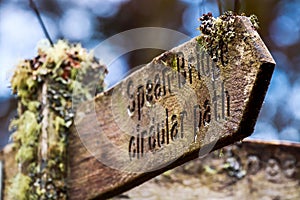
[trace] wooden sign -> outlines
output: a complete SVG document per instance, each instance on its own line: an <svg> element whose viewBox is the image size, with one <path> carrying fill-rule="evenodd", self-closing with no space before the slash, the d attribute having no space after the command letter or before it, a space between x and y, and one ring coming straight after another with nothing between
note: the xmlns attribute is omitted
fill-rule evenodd
<svg viewBox="0 0 300 200"><path fill-rule="evenodd" d="M215 63L195 38L157 57L150 63L142 67L131 74L114 87L94 98L94 100L85 102L78 107L74 126L69 137L68 158L69 158L68 193L70 199L97 199L108 198L121 193L142 183L169 169L173 168L200 156L204 156L214 150L233 143L249 136L252 132L271 78L275 63L272 57L248 18L237 16L234 22L236 36L227 46L226 65ZM9 180L14 165L12 159L12 153L0 153L0 159L5 159L5 184Z"/></svg>
<svg viewBox="0 0 300 200"><path fill-rule="evenodd" d="M79 137L90 154L84 153L77 139L73 139L70 145L72 159L70 161L71 173L69 177L70 183L70 197L75 199L109 197L117 194L135 186L169 169L214 150L249 136L252 132L274 68L275 62L247 17L237 17L235 23L237 35L228 47L228 62L226 66L216 64L205 52L195 38L157 57L150 63L131 74L114 87L95 98L93 102L88 102L81 106L77 112L76 127Z"/></svg>

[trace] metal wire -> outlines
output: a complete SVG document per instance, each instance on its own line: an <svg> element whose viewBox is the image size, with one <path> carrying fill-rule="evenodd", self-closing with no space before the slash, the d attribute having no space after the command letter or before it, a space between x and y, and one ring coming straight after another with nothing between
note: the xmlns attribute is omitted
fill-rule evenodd
<svg viewBox="0 0 300 200"><path fill-rule="evenodd" d="M51 45L52 47L53 45L53 43L47 30L45 26L45 24L44 24L38 9L36 5L33 0L29 0L30 7L33 9L37 17L39 22L46 37L49 41Z"/></svg>

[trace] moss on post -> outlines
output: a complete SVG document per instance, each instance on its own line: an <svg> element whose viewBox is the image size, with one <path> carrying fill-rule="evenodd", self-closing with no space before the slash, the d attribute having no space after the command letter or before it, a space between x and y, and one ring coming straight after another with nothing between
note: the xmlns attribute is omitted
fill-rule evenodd
<svg viewBox="0 0 300 200"><path fill-rule="evenodd" d="M78 44L73 45L60 40L53 47L43 41L38 48L38 55L33 59L21 61L18 65L11 81L12 92L17 95L19 101L18 108L18 117L12 121L10 126L14 131L12 138L17 149L16 160L19 166L19 172L12 181L9 193L9 199L67 199L67 186L65 182L67 171L66 163L68 134L70 126L72 126L75 113L72 107L73 102L72 93L75 88L80 89L80 94L86 99L93 96L97 93L103 91L104 81L104 77L107 72L106 67L100 64L95 58L92 51L89 53Z"/></svg>

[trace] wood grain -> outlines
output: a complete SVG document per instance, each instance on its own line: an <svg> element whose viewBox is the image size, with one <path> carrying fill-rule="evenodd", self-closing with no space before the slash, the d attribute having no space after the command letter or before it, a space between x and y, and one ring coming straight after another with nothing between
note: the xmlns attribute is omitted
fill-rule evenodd
<svg viewBox="0 0 300 200"><path fill-rule="evenodd" d="M229 49L229 63L226 67L219 66L219 79L215 81L216 89L211 80L213 74L206 71L212 70L214 63L202 55L195 38L190 41L165 53L152 61L152 63L165 63L170 66L172 55L182 56L185 60L184 70L180 73L188 72L190 65L193 69L193 76L197 77L197 59L190 59L198 56L206 59L208 64L200 67L201 78L189 85L184 94L190 99L202 105L205 99L209 99L211 108L211 120L208 126L204 126L199 129L195 140L193 130L193 123L185 125L188 130L184 137L174 141L170 141L162 147L152 150L146 149L147 156L135 154L134 160L130 160L128 149L131 136L137 137L137 132L131 130L139 123L143 125L152 123L140 113L141 120L138 119L139 112L134 112L132 116L127 116L126 110L119 111L127 108L126 90L130 80L135 80L138 84L142 84L144 80L153 79L150 68L150 64L135 72L125 79L114 88L95 98L95 102L88 102L84 105L79 113L83 113L76 127L83 145L77 136L73 134L70 145L70 172L69 181L71 199L99 199L111 197L140 184L167 170L182 164L210 151L238 141L250 135L252 132L274 68L274 61L257 33L253 29L249 20L244 17L238 17L236 24L236 31L241 33L232 43ZM214 92L222 90L222 84L224 84L224 89L230 96L230 114L223 116L223 110L221 101L217 102L217 107L214 111ZM168 108L172 113L177 115L182 109L175 109L181 106L172 96L167 96L155 102L164 109ZM246 39L242 38L245 31L251 36ZM189 91L194 91L195 99L190 95ZM122 125L122 120L126 121L127 127ZM177 64L183 63L179 57ZM189 83L189 77L183 75L186 79ZM146 112L143 106L141 113ZM185 97L177 95L177 99ZM219 98L223 95L218 92ZM182 51L183 55L177 53ZM144 143L148 140L146 136ZM190 109L188 113L193 113Z"/></svg>
<svg viewBox="0 0 300 200"><path fill-rule="evenodd" d="M113 88L99 95L93 100L81 104L76 114L76 119L69 138L68 155L69 170L68 177L68 191L70 199L102 199L114 196L132 188L164 172L207 153L243 139L252 133L258 115L274 69L275 62L247 17L237 17L235 23L235 29L237 36L228 46L228 57L229 63L225 66L217 66L201 48L195 38L155 58L152 62L128 76ZM0 159L5 159L5 163L13 163L13 157L9 154L2 153ZM12 170L5 164L5 171L6 181L14 175L7 170ZM146 98L147 91L151 91L153 101ZM153 85L152 91L147 85L148 80L152 81ZM170 78L163 83L163 72ZM152 124L155 131L150 133ZM128 112L128 107L132 108L133 112ZM135 109L133 109L133 101L135 101ZM159 73L160 85L158 79L157 74ZM142 134L146 129L148 133ZM143 86L140 91L139 86Z"/></svg>

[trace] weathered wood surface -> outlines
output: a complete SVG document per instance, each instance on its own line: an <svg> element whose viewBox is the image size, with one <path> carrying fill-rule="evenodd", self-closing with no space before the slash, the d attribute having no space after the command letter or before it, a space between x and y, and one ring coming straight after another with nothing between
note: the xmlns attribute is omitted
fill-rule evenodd
<svg viewBox="0 0 300 200"><path fill-rule="evenodd" d="M207 99L210 103L211 118L208 125L200 126L195 135L194 128L195 117L183 122L185 130L183 137L168 140L166 131L164 144L158 145L157 137L155 149L149 149L149 134L143 140L140 134L142 130L137 131L138 125L142 127L152 123L143 113L147 113L148 109L144 107L132 113L127 113L127 105L132 106L132 99L125 96L130 80L137 82L133 86L133 91L137 90L139 85L145 85L147 80L153 80L155 74L151 74L150 64L132 74L118 85L104 94L96 97L95 102L82 106L83 114L76 127L81 139L87 150L83 148L76 135L72 136L70 147L70 174L69 179L71 199L106 198L118 194L142 183L167 170L180 165L197 157L201 154L224 146L249 136L252 132L274 68L274 61L257 33L253 29L249 20L244 17L238 17L236 21L236 32L240 33L228 48L229 62L226 67L214 65L210 59L203 57L194 39L154 59L153 63L172 63L169 58L177 54L176 60L178 66L184 57L184 70L180 69L189 87L183 95L192 102L192 106L197 105L203 106ZM163 108L161 113L165 114L165 109L169 108L169 121L172 115L181 116L180 112L184 110L182 105L171 95L166 95L162 99L154 102ZM197 71L197 61L199 57L206 60L199 71ZM189 83L189 67L192 68L193 82ZM187 105L187 119L193 111ZM195 99L189 94L194 91ZM136 97L136 107L140 97ZM225 98L227 93L231 100ZM245 37L244 33L248 33L249 37ZM197 72L201 72L199 80ZM143 93L136 92L136 96ZM134 144L130 142L133 137ZM214 76L219 77L214 81Z"/></svg>
<svg viewBox="0 0 300 200"><path fill-rule="evenodd" d="M168 170L216 149L229 145L246 137L251 134L271 78L275 63L261 39L246 17L237 17L235 24L235 29L237 36L228 46L228 58L229 62L227 66L218 66L204 53L200 50L196 38L154 59L152 63L133 73L112 89L98 96L92 101L82 104L79 108L76 118L76 124L73 128L69 140L68 154L69 160L68 188L70 199L101 199L114 196L132 188ZM142 95L146 100L146 91L152 91L147 85L147 80L152 80L153 85L158 82L155 76L157 72L161 73L166 72L167 81L152 90L153 101L142 104ZM1 152L0 160L5 160L5 187L9 178L13 176L15 168L14 157L10 154ZM150 133L149 127L154 124L156 132ZM143 91L138 91L139 86L144 86ZM142 136L143 130L149 130ZM128 113L128 106L133 111ZM134 100L136 108L132 109ZM178 69L181 75L177 75ZM126 92L129 87L130 93ZM132 99L130 94L134 95Z"/></svg>
<svg viewBox="0 0 300 200"><path fill-rule="evenodd" d="M8 187L10 183L11 178L17 173L17 163L15 160L15 155L16 151L14 150L12 145L8 145L1 151L0 152L0 159L3 163L3 178L2 182L3 184L3 188L2 195L4 200L8 199L7 198L6 194L7 194L9 187Z"/></svg>
<svg viewBox="0 0 300 200"><path fill-rule="evenodd" d="M216 151L202 159L196 159L163 174L113 199L117 200L126 199L137 199L142 200L150 199L154 200L165 199L183 199L224 200L242 200L246 199L257 200L296 200L300 199L300 144L297 143L248 140L241 143L226 147L221 151Z"/></svg>
<svg viewBox="0 0 300 200"><path fill-rule="evenodd" d="M2 193L3 187L3 178L4 180L3 175L3 164L1 160L0 162L0 200L2 200L2 195L3 191Z"/></svg>

